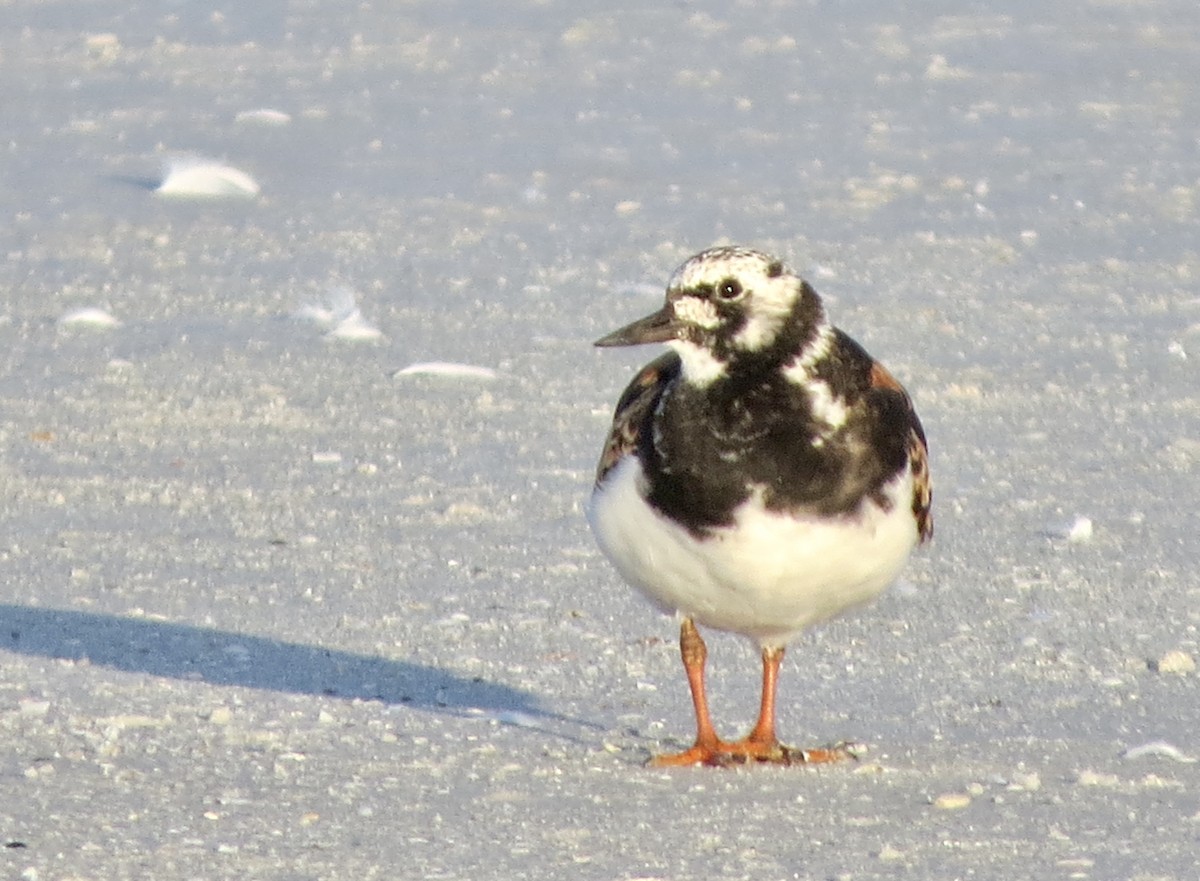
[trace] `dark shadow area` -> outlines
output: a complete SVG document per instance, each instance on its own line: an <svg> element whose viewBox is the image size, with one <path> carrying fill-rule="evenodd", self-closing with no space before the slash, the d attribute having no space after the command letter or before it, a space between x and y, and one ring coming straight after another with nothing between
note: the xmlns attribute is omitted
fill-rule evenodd
<svg viewBox="0 0 1200 881"><path fill-rule="evenodd" d="M184 624L123 618L109 615L0 604L0 648L17 653L60 659L88 660L94 665L174 679L291 693L371 700L458 715L470 710L583 723L541 710L532 695L510 687L450 673L435 667Z"/></svg>
<svg viewBox="0 0 1200 881"><path fill-rule="evenodd" d="M149 191L156 191L162 182L162 174L155 177L127 175L115 175L109 176L109 180L113 182L121 185Z"/></svg>

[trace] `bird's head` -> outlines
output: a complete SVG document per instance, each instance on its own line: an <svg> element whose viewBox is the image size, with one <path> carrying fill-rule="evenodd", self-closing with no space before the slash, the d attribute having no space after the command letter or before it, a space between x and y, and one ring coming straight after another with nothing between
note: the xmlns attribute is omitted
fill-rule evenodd
<svg viewBox="0 0 1200 881"><path fill-rule="evenodd" d="M817 339L824 327L823 310L817 293L775 257L742 247L718 247L696 254L676 270L668 284L664 308L597 340L597 346L624 346L664 341L681 356L685 380L703 386L740 368L776 366L792 358Z"/></svg>

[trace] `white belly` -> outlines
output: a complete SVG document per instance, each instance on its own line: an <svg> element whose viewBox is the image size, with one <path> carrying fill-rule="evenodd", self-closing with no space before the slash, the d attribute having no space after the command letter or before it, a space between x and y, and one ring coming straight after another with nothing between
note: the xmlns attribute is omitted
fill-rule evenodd
<svg viewBox="0 0 1200 881"><path fill-rule="evenodd" d="M782 516L766 510L755 496L735 511L735 526L716 529L702 541L654 510L639 493L643 469L635 456L628 456L610 475L591 500L586 514L599 546L624 578L662 609L686 614L705 626L749 636L764 646L782 646L804 628L874 599L897 577L918 537L911 510L912 478L908 469L884 489L890 503L888 510L866 501L860 513L836 519Z"/></svg>

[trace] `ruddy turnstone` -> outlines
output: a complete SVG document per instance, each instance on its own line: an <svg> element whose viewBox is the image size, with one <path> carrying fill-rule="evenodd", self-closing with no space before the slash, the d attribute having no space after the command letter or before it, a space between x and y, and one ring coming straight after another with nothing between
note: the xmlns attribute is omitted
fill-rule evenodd
<svg viewBox="0 0 1200 881"><path fill-rule="evenodd" d="M696 715L696 741L688 750L653 758L656 765L828 762L847 756L845 748L793 749L779 744L774 727L777 678L786 645L805 628L874 599L896 578L914 547L932 536L931 488L924 432L905 389L855 341L827 321L818 293L775 257L742 247L717 247L693 256L670 277L664 308L596 341L602 347L664 342L671 349L639 371L619 399L588 507L588 519L599 545L623 577L659 607L682 616L680 647ZM761 647L763 672L758 722L743 740L720 740L710 718L705 691L706 646L695 624L748 636Z"/></svg>

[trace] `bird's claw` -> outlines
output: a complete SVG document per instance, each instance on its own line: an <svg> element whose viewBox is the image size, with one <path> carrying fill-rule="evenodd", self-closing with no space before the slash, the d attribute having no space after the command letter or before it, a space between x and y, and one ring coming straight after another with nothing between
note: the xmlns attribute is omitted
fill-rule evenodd
<svg viewBox="0 0 1200 881"><path fill-rule="evenodd" d="M732 767L754 764L773 764L787 766L829 764L852 760L857 761L866 750L865 745L849 742L839 742L828 746L808 749L788 747L777 742L767 743L746 740L735 742L719 742L715 744L697 744L680 753L658 755L651 758L648 764L655 767L672 767L698 765L713 767Z"/></svg>

